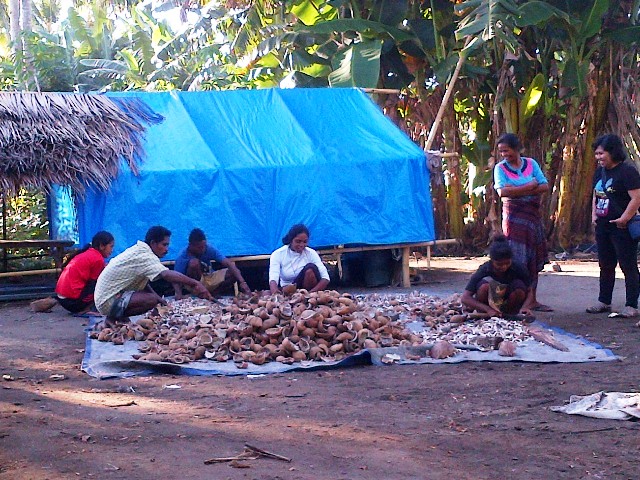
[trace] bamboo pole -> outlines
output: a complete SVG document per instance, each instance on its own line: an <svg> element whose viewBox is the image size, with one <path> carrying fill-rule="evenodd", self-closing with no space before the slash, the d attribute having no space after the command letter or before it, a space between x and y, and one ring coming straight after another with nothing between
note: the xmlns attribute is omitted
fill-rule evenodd
<svg viewBox="0 0 640 480"><path fill-rule="evenodd" d="M429 150L427 153L444 158L460 157L461 155L460 153L456 152L441 152L438 150Z"/></svg>
<svg viewBox="0 0 640 480"><path fill-rule="evenodd" d="M461 69L466 59L466 54L463 53L464 49L460 51L458 62L451 79L446 89L444 96L437 114L428 136L424 149L426 151L431 149L437 131L441 122L445 109L452 94L453 90ZM471 41L470 37L465 44L465 49Z"/></svg>
<svg viewBox="0 0 640 480"><path fill-rule="evenodd" d="M61 272L61 269L54 268L52 269L30 270L23 271L9 272L0 272L0 278L17 277L50 274L57 274Z"/></svg>
<svg viewBox="0 0 640 480"><path fill-rule="evenodd" d="M383 94L402 94L401 90L397 89L390 89L370 88L365 88L361 89L366 93Z"/></svg>

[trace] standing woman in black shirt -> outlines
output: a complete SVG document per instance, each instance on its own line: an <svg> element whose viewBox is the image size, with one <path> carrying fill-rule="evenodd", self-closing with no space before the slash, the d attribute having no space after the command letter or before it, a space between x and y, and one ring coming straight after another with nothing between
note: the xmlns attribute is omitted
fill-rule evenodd
<svg viewBox="0 0 640 480"><path fill-rule="evenodd" d="M524 265L513 260L513 251L505 235L498 235L493 240L489 251L490 260L480 266L470 279L461 298L463 305L469 309L499 317L503 314L531 313L531 306L534 300L529 272Z"/></svg>
<svg viewBox="0 0 640 480"><path fill-rule="evenodd" d="M628 221L637 213L640 206L640 175L634 165L626 161L626 153L621 139L612 133L599 137L593 144L596 159L601 167L596 170L594 177L594 199L592 211L592 220L595 224L595 232L600 270L600 277L598 302L585 310L589 313L601 313L610 311L615 278L615 270L618 263L625 277L626 297L625 307L618 312L621 317L630 318L638 315L638 298L640 291L640 276L637 263L637 254L638 240L633 240L627 228Z"/></svg>

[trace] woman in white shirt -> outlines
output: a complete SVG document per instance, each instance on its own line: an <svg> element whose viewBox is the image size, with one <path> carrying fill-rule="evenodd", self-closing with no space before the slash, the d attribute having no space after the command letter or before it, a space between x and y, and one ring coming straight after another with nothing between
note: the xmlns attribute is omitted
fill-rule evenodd
<svg viewBox="0 0 640 480"><path fill-rule="evenodd" d="M330 280L327 270L316 251L308 247L309 231L305 225L296 223L282 239L284 245L273 252L270 257L269 276L269 286L272 294L279 292L281 287L293 284L298 288L302 288L311 292L323 290L328 286Z"/></svg>

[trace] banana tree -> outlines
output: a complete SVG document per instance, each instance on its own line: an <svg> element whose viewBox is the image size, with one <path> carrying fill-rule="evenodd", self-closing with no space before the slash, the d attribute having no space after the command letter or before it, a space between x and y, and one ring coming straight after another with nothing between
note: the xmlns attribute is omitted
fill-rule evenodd
<svg viewBox="0 0 640 480"><path fill-rule="evenodd" d="M574 10L567 10L567 17L559 16L550 26L558 35L559 42L554 55L562 61L556 63L558 70L558 106L565 111L565 126L559 142L562 147L562 162L559 171L557 214L555 220L554 240L564 248L569 248L585 240L588 236L588 219L590 214L591 184L595 163L590 155L590 143L603 122L606 109L609 86L607 76L602 74L608 70L608 62L604 54L606 47L599 35L604 17L609 7L609 0L596 0L571 7L583 7L581 16ZM580 135L581 131L587 135Z"/></svg>
<svg viewBox="0 0 640 480"><path fill-rule="evenodd" d="M399 57L397 45L413 38L413 34L401 24L406 18L408 2L385 2L381 0L350 1L346 0L297 0L292 2L282 2L277 9L268 1L257 1L248 3L245 8L235 15L234 23L230 24L229 33L236 28L231 46L239 67L244 68L249 79L259 75L272 78L272 84L278 84L284 80L283 85L292 86L377 87L382 86L393 88L407 85L412 79ZM385 72L387 76L381 76L381 71Z"/></svg>
<svg viewBox="0 0 640 480"><path fill-rule="evenodd" d="M118 90L152 88L158 86L154 82L159 76L156 64L160 61L158 56L174 38L166 24L155 19L150 9L141 6L132 8L125 21L128 28L123 36L114 40L112 34L114 26L113 21L108 18L94 15L102 21L93 23L97 28L96 32L83 29L84 20L70 15L71 24L77 35L81 36L81 32L85 32L83 39L90 52L94 52L94 58L82 58L79 63L86 69L78 74L81 90L91 90L107 88Z"/></svg>

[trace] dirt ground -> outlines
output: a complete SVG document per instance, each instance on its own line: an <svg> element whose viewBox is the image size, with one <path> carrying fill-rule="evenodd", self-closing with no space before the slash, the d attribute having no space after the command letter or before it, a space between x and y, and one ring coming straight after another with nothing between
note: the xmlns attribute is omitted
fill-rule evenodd
<svg viewBox="0 0 640 480"><path fill-rule="evenodd" d="M590 262L561 262L563 272L544 272L540 280L539 299L555 307L555 312L539 314L540 319L603 345L622 357L622 361L578 364L492 363L488 362L413 366L365 367L272 375L258 378L162 376L97 381L79 370L84 348L83 319L69 316L58 306L49 314L30 313L25 302L0 304L0 374L11 378L0 381L0 479L301 479L533 479L640 479L638 423L571 416L550 411L548 407L565 403L572 396L604 391L639 392L640 369L637 320L617 320L582 312L597 296L597 264ZM436 295L462 290L469 275L483 259L437 259L419 289ZM291 458L291 463L263 457L236 465L203 463L207 458L239 455L246 443ZM623 280L618 280L613 306L623 306ZM51 375L65 375L60 381Z"/></svg>

